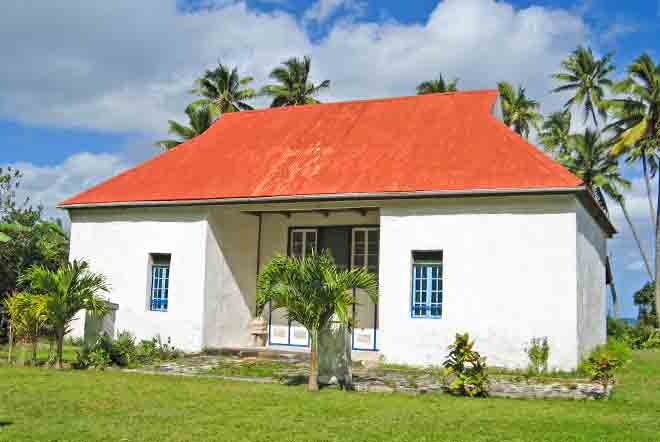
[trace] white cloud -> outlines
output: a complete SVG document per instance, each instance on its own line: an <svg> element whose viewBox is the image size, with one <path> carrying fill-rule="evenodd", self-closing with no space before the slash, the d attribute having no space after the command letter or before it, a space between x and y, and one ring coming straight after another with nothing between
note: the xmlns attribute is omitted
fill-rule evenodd
<svg viewBox="0 0 660 442"><path fill-rule="evenodd" d="M332 87L326 99L343 99L412 94L418 82L436 76L440 70L450 77L460 77L462 88L492 87L501 79L524 84L531 95L554 107L562 100L548 92L551 86L548 74L557 69L560 59L586 38L585 25L578 14L566 10L537 7L515 9L507 3L490 0L446 0L439 2L426 22L411 24L341 20L330 22L328 36L314 42L305 30L305 21L285 12L261 13L243 3L214 2L214 7L194 12L177 11L175 0L140 0L43 2L27 0L5 4L0 19L0 40L13 44L0 46L0 117L32 123L120 131L163 132L167 118L181 118L194 77L220 59L256 77L255 87L265 83L270 70L289 56L308 54L313 57L313 79L332 79ZM356 0L320 0L308 13L320 19L363 4Z"/></svg>
<svg viewBox="0 0 660 442"><path fill-rule="evenodd" d="M366 9L366 2L358 0L317 0L305 13L303 17L305 21L322 23L328 20L342 9L351 15L356 16L362 15Z"/></svg>

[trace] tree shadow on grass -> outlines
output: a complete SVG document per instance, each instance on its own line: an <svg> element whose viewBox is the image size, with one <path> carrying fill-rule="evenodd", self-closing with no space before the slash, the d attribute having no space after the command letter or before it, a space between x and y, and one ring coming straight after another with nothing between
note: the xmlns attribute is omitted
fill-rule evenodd
<svg viewBox="0 0 660 442"><path fill-rule="evenodd" d="M8 421L0 420L0 428L2 428L13 424L13 422Z"/></svg>

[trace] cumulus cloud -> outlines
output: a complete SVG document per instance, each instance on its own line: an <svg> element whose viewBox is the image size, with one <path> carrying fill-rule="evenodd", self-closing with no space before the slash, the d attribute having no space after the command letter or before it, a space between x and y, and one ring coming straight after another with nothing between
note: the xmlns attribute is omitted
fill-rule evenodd
<svg viewBox="0 0 660 442"><path fill-rule="evenodd" d="M349 14L355 16L362 15L366 9L366 2L355 0L318 0L306 11L303 18L305 21L321 23L324 22L333 16L342 9Z"/></svg>

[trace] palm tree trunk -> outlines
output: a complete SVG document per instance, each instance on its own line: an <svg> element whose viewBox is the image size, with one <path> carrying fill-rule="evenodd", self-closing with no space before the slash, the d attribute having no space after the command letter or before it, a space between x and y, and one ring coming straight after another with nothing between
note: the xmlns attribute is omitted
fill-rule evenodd
<svg viewBox="0 0 660 442"><path fill-rule="evenodd" d="M63 333L59 329L57 332L57 360L58 368L62 369L63 367L63 343L64 337Z"/></svg>
<svg viewBox="0 0 660 442"><path fill-rule="evenodd" d="M610 288L612 299L612 315L614 319L618 319L619 315L618 297L615 285L613 265L612 264L613 260L610 254L607 258L609 262L610 274L611 272Z"/></svg>
<svg viewBox="0 0 660 442"><path fill-rule="evenodd" d="M9 336L8 357L8 364L11 365L12 363L12 356L14 344L14 338L13 327L10 322L9 329Z"/></svg>
<svg viewBox="0 0 660 442"><path fill-rule="evenodd" d="M631 219L626 207L623 199L619 199L618 202L621 208L625 218L631 229L634 238L636 242L645 265L648 274L650 279L654 279L653 272L650 265L650 262L644 250L636 228ZM656 240L656 248L659 246ZM658 258L656 255L656 263L658 262Z"/></svg>
<svg viewBox="0 0 660 442"><path fill-rule="evenodd" d="M38 342L38 338L34 337L36 338L32 339L31 346L32 344L32 366L36 366L37 364L37 354Z"/></svg>
<svg viewBox="0 0 660 442"><path fill-rule="evenodd" d="M643 172L648 200L650 212L650 217L652 225L655 225L656 221L656 217L655 210L653 204L652 198L651 189L650 179L648 171L647 158L645 154L642 154L642 160Z"/></svg>
<svg viewBox="0 0 660 442"><path fill-rule="evenodd" d="M319 391L318 378L318 337L319 333L318 330L310 330L311 343L311 347L310 349L311 353L310 358L310 369L308 387L309 391Z"/></svg>

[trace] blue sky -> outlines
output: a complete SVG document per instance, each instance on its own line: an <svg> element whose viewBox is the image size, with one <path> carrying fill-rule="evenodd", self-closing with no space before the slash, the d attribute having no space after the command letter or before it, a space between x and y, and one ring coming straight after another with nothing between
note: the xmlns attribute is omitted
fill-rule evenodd
<svg viewBox="0 0 660 442"><path fill-rule="evenodd" d="M347 0L197 0L193 1L159 0L96 2L73 0L65 2L9 2L0 18L0 92L0 165L14 165L25 172L24 190L52 216L66 216L54 208L56 202L159 152L151 144L165 135L167 118L182 119L184 105L192 98L188 92L196 75L221 59L254 76L257 86L266 82L268 70L288 56L311 54L314 62L312 75L318 80L328 78L334 83L323 99L332 100L413 94L416 83L441 73L458 78L463 89L492 87L502 78L524 85L532 96L542 101L544 113L559 109L565 98L548 93L553 85L549 77L564 56L579 44L592 46L598 53L614 52L619 75L632 58L644 51L660 59L660 2L655 0L505 0L413 0L403 1ZM645 282L638 254L620 214L615 209L612 217L622 233L611 242L619 291L624 298L625 314L634 314L630 295ZM626 175L635 183L628 197L629 205L650 254L651 236L638 169L626 168Z"/></svg>

